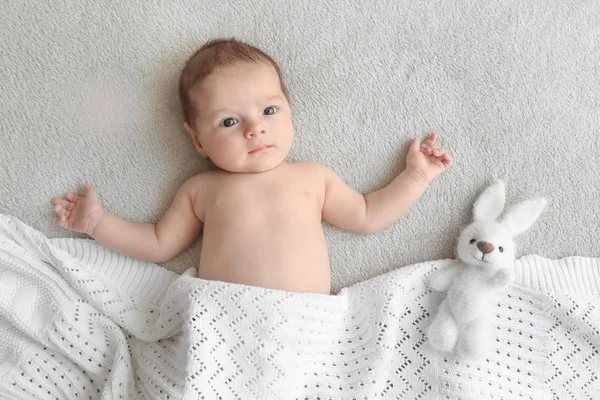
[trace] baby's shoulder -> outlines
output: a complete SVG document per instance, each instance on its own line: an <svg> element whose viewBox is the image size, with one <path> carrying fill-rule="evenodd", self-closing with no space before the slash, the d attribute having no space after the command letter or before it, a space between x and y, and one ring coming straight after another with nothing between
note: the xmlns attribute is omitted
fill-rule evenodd
<svg viewBox="0 0 600 400"><path fill-rule="evenodd" d="M326 182L328 170L324 165L314 162L306 161L308 162L299 162L294 164L296 170L291 181L296 185L301 185L308 190L316 190L320 197L323 195L326 187Z"/></svg>
<svg viewBox="0 0 600 400"><path fill-rule="evenodd" d="M182 185L180 189L181 191L185 192L195 198L200 194L206 192L209 186L214 179L212 171L202 172L192 176L185 181Z"/></svg>
<svg viewBox="0 0 600 400"><path fill-rule="evenodd" d="M314 162L307 162L297 163L303 165L299 168L302 168L305 175L309 176L313 181L325 184L328 181L337 177L336 173L331 169L325 165Z"/></svg>
<svg viewBox="0 0 600 400"><path fill-rule="evenodd" d="M200 185L206 184L210 179L212 171L208 171L206 172L201 172L194 175L187 179L184 185L192 186L194 187Z"/></svg>

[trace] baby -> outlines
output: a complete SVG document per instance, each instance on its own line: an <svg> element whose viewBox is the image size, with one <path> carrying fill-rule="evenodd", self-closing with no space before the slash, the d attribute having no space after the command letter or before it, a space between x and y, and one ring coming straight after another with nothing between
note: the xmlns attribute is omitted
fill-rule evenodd
<svg viewBox="0 0 600 400"><path fill-rule="evenodd" d="M451 157L436 145L436 134L431 134L422 144L417 137L411 143L404 171L383 189L364 195L350 188L329 168L313 162L286 162L294 136L289 98L277 65L267 54L252 46L232 39L209 41L190 58L180 77L180 95L185 117L184 126L199 153L212 161L217 169L192 176L178 190L169 209L157 224L129 222L105 210L93 188L85 184L85 197L68 192L65 197L52 199L60 227L73 231L87 234L100 243L124 255L148 262L165 262L191 246L202 233L203 241L197 277L209 280L217 280L296 292L330 294L330 264L321 220L344 229L360 233L375 233L394 223L423 193L429 184L451 164Z"/></svg>

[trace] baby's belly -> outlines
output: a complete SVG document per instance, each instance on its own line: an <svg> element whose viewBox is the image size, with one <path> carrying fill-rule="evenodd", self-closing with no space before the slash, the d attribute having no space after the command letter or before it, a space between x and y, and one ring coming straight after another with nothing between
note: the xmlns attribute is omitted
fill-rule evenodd
<svg viewBox="0 0 600 400"><path fill-rule="evenodd" d="M283 221L246 220L239 223L212 220L213 224L205 223L198 276L204 279L230 282L290 291L330 294L330 267L328 253L320 219L312 218L291 218Z"/></svg>

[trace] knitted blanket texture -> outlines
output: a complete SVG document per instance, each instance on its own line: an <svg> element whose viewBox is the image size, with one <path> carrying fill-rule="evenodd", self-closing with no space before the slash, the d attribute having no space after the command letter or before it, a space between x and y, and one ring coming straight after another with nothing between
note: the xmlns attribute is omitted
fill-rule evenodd
<svg viewBox="0 0 600 400"><path fill-rule="evenodd" d="M599 399L600 391L600 259L579 257L551 260L532 255L517 260L517 281L501 293L493 305L493 336L488 356L476 361L461 359L454 354L441 354L429 347L424 335L444 295L432 291L426 284L428 275L449 260L430 261L401 268L341 290L337 296L296 293L194 278L192 268L180 276L154 264L136 261L113 252L88 239L50 239L12 216L0 215L0 399L260 399Z"/></svg>

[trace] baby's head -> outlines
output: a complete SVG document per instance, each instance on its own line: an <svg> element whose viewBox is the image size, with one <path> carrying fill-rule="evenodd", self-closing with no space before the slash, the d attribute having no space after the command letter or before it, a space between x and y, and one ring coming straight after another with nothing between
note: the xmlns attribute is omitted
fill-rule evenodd
<svg viewBox="0 0 600 400"><path fill-rule="evenodd" d="M260 49L232 39L210 41L200 48L188 61L181 75L179 90L185 117L184 127L191 136L198 151L211 159L214 164L221 169L232 172L263 172L278 166L285 158L291 147L294 136L289 99L277 64Z"/></svg>

